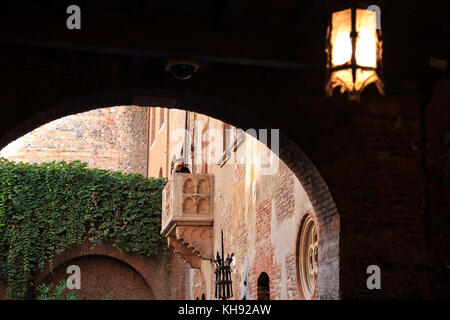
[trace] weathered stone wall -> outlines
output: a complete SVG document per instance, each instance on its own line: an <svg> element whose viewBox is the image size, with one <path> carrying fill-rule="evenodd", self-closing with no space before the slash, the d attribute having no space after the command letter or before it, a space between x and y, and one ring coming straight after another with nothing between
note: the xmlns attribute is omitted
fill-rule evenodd
<svg viewBox="0 0 450 320"><path fill-rule="evenodd" d="M48 123L30 132L8 145L1 151L0 155L11 160L38 163L49 161L70 161L79 160L83 162L87 162L89 167L105 169L118 170L146 175L147 169L147 149L148 137L147 128L148 108L133 106L120 106L118 107L102 108L65 117Z"/></svg>
<svg viewBox="0 0 450 320"><path fill-rule="evenodd" d="M245 143L240 146L236 153L237 157L241 154L245 160L245 164L226 163L222 168L215 164L208 165L208 173L214 174L214 252L221 250L220 231L224 230L224 246L227 253L235 252L235 263L233 267L234 299L242 299L243 281L247 279L248 299L257 299L257 279L263 271L270 277L270 299L302 299L297 272L297 260L298 232L304 214L309 213L317 219L314 208L300 182L285 164L273 155L272 163L279 160L279 168L275 174L266 175L262 174L262 160L259 156L268 151L267 147L247 134ZM330 281L318 283L318 292L329 298L338 298L338 261L334 260L335 269L320 268L319 273ZM338 237L334 243L321 243L321 250L326 250L326 246L338 246ZM219 127L224 124L216 120L210 120L210 127ZM319 238L325 235L325 231L319 230ZM209 296L214 294L212 289ZM315 225L319 226L318 220Z"/></svg>
<svg viewBox="0 0 450 320"><path fill-rule="evenodd" d="M297 273L298 260L297 251L300 224L305 214L309 213L315 218L320 240L319 245L319 280L315 298L339 299L338 236L330 236L339 232L339 223L337 219L326 224L327 228L320 228L323 224L300 182L289 168L263 144L247 134L245 140L222 166L217 165L224 151L222 147L232 144L237 129L211 117L190 112L188 121L189 145L187 149L195 151L186 156L191 173L207 173L213 175L213 209L214 215L213 254L221 250L221 231L224 231L224 248L226 253L235 253L233 265L233 286L235 299L242 299L244 291L243 282L247 280L247 299L257 299L257 279L263 271L270 276L270 299L303 299ZM214 263L208 268L192 269L190 273L191 284L189 297L195 299L204 293L207 299L214 299ZM178 127L171 125L171 131L184 128L185 111L170 110L171 122L178 118ZM163 166L163 153L151 153L150 166ZM275 168L278 160L278 169L272 174L266 174L270 165ZM231 129L231 139L223 136L223 129ZM169 152L169 158L179 156ZM170 134L164 138L171 140ZM265 155L271 155L266 160Z"/></svg>

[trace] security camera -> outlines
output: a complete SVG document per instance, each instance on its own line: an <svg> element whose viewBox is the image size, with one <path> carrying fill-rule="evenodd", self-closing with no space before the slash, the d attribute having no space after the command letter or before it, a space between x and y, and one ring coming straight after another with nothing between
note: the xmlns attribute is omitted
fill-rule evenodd
<svg viewBox="0 0 450 320"><path fill-rule="evenodd" d="M174 78L181 80L186 80L192 77L193 74L198 71L199 65L196 63L191 61L181 60L170 60L167 64L165 70L170 72Z"/></svg>

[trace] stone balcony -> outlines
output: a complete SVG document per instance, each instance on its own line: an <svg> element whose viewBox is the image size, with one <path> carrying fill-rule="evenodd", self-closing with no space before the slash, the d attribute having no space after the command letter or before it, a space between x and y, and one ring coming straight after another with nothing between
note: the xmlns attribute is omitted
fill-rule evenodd
<svg viewBox="0 0 450 320"><path fill-rule="evenodd" d="M211 175L201 174L179 173L175 173L172 178L166 185L163 191L162 220L162 229L161 234L168 239L168 244L175 252L180 254L187 263L193 268L200 268L200 259L213 259L212 249L213 245L212 238L214 217L212 203L212 187L213 179Z"/></svg>

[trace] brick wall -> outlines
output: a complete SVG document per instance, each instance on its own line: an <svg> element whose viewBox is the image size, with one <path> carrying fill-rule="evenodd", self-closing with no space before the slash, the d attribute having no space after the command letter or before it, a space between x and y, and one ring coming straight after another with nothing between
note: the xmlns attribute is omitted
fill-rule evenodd
<svg viewBox="0 0 450 320"><path fill-rule="evenodd" d="M8 145L1 151L0 155L12 160L36 163L51 161L71 161L78 160L88 163L89 167L105 169L118 170L146 175L147 169L147 147L148 139L147 134L148 108L133 106L120 106L118 107L102 108L65 117L46 124L32 131Z"/></svg>
<svg viewBox="0 0 450 320"><path fill-rule="evenodd" d="M263 271L269 275L270 299L302 299L297 272L298 260L297 256L298 234L301 220L306 213L316 215L315 207L324 208L332 204L327 200L327 189L325 183L316 192L322 198L325 207L320 205L314 206L302 185L285 163L280 160L278 170L275 174L267 175L262 174L261 154L268 153L268 148L260 142L246 134L245 142L233 153L235 160L241 157L245 160L240 164L228 160L222 167L216 164L223 153L223 129L237 129L232 126L207 116L190 112L188 121L191 146L187 147L194 151L186 159L192 173L207 173L214 176L213 193L214 229L213 238L214 254L221 249L221 230L224 234L224 248L226 254L234 253L235 257L232 269L234 299L242 299L243 281L247 278L248 299L257 299L257 279ZM339 297L338 250L338 237L332 237L339 232L339 224L333 219L324 220L316 217L316 223L320 233L319 237L325 239L320 242L320 277L316 298L335 299ZM190 298L194 299L204 293L211 300L214 296L214 264L210 270L191 270ZM184 128L185 111L170 110L171 130L165 138L171 140L170 134L172 130ZM165 152L151 152L149 166L153 166L153 160L158 163L157 167L163 165ZM204 136L206 129L218 132L219 136ZM216 145L214 152L210 152L211 143ZM318 180L311 167L311 177ZM196 137L193 131L195 127L200 135ZM169 158L178 156L169 152ZM279 159L273 154L272 162ZM211 284L208 291L207 282ZM229 138L225 146L230 143Z"/></svg>
<svg viewBox="0 0 450 320"><path fill-rule="evenodd" d="M115 299L185 299L186 271L186 264L176 255L170 254L166 256L162 255L152 258L144 257L136 253L127 253L121 252L108 243L101 245L92 246L88 241L81 245L75 246L58 255L54 259L54 267L53 272L48 264L38 273L35 279L36 286L40 283L53 283L66 276L65 271L68 265L72 264L79 265L81 270L81 282L80 299L98 299L108 295Z"/></svg>
<svg viewBox="0 0 450 320"><path fill-rule="evenodd" d="M77 245L54 257L53 270L47 265L37 273L34 280L35 286L34 292L38 295L37 286L42 283L57 285L61 279L67 279L70 275L65 273L69 265L80 266L81 276L81 289L77 291L81 300L101 299L108 296L112 299L155 299L159 300L164 299L185 299L189 280L186 276L187 269L185 264L177 255L169 254L152 258L144 257L136 253L132 254L121 252L108 243L101 245L92 246L92 244L86 242L81 245ZM0 280L0 300L7 299L6 290L6 281Z"/></svg>
<svg viewBox="0 0 450 320"><path fill-rule="evenodd" d="M205 297L207 293L206 288L206 281L204 276L200 270L196 269L192 269L192 274L193 272L191 284L192 282L192 287L190 288L192 293L192 299L197 299L201 300L204 293Z"/></svg>
<svg viewBox="0 0 450 320"><path fill-rule="evenodd" d="M45 278L43 282L49 284L49 283L58 284L60 280L65 280L70 276L66 272L68 266L73 265L79 266L81 271L81 290L74 289L78 294L80 300L99 300L108 296L112 300L123 300L127 299L150 300L154 299L153 292L141 275L128 265L122 261L102 256L92 256L92 255L71 260L64 263L55 269L53 273Z"/></svg>
<svg viewBox="0 0 450 320"><path fill-rule="evenodd" d="M6 280L2 280L4 279L0 280L0 300L6 300L7 298L7 285Z"/></svg>
<svg viewBox="0 0 450 320"><path fill-rule="evenodd" d="M450 274L448 266L450 265L450 221L449 217L450 209L450 93L448 89L450 86L450 81L446 81L441 81L437 84L430 101L425 115L426 119L426 145L427 149L426 156L426 169L429 176L426 190L428 197L426 217L428 222L429 250L433 264L433 268L430 291L433 292L433 298L450 297Z"/></svg>

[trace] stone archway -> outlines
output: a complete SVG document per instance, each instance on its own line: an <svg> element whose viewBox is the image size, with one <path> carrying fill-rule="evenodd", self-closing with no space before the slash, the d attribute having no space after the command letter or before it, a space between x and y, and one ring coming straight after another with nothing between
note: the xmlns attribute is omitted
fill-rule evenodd
<svg viewBox="0 0 450 320"><path fill-rule="evenodd" d="M169 108L183 109L207 115L245 130L252 128L274 128L269 123L247 111L231 104L217 99L173 90L153 90L136 89L132 90L119 90L83 96L56 104L29 118L0 138L0 146L3 146L24 134L41 125L64 116L99 108L122 105L155 106ZM299 146L286 136L282 130L280 134L279 149L279 156L296 176L306 192L314 208L320 232L319 253L319 273L317 298L337 299L340 297L339 273L339 238L340 222L339 213L328 186L319 171Z"/></svg>

